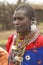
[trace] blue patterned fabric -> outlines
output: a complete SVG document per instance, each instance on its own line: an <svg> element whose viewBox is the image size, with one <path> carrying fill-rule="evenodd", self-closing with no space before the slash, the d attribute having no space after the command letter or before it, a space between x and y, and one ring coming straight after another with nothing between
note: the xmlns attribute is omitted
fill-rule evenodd
<svg viewBox="0 0 43 65"><path fill-rule="evenodd" d="M29 50L25 51L23 58L23 60L21 64L22 65L43 65L43 47L39 47L41 48L36 48Z"/></svg>

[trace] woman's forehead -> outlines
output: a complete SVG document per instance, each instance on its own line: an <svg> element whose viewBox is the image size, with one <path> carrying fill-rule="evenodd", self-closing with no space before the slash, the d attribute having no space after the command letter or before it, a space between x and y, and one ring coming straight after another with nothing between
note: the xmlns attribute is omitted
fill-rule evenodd
<svg viewBox="0 0 43 65"><path fill-rule="evenodd" d="M13 17L17 15L24 15L25 16L26 11L24 10L17 10L16 12L15 10Z"/></svg>

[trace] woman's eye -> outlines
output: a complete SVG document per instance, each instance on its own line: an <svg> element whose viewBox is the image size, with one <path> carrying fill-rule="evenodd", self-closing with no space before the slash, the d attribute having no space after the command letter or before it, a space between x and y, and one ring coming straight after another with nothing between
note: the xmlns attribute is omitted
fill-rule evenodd
<svg viewBox="0 0 43 65"><path fill-rule="evenodd" d="M14 21L16 21L16 18L13 18Z"/></svg>
<svg viewBox="0 0 43 65"><path fill-rule="evenodd" d="M25 18L16 17L18 18L13 18L14 21L19 20L23 20Z"/></svg>
<svg viewBox="0 0 43 65"><path fill-rule="evenodd" d="M17 19L22 20L24 19L19 17L19 18Z"/></svg>

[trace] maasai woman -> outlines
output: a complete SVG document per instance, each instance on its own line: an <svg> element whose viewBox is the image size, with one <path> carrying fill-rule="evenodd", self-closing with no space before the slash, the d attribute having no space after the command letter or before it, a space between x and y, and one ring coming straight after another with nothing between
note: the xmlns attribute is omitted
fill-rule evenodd
<svg viewBox="0 0 43 65"><path fill-rule="evenodd" d="M39 32L37 28L36 23L35 13L33 9L30 5L26 4L23 4L19 5L17 9L15 11L13 16L14 20L13 23L15 27L16 31L17 32L13 34L9 37L8 42L6 46L6 48L9 54L9 65L14 65L12 64L17 65L43 65L43 36L39 34Z"/></svg>

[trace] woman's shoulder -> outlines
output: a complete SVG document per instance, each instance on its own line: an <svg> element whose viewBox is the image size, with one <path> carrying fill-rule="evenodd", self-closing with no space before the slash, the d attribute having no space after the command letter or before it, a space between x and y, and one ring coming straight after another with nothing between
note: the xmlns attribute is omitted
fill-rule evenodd
<svg viewBox="0 0 43 65"><path fill-rule="evenodd" d="M39 35L38 39L36 41L38 46L41 47L43 46L43 35Z"/></svg>
<svg viewBox="0 0 43 65"><path fill-rule="evenodd" d="M15 32L14 34L11 34L8 38L8 40L6 44L6 49L9 53L10 46L12 45L12 41L16 39L14 39L16 36Z"/></svg>
<svg viewBox="0 0 43 65"><path fill-rule="evenodd" d="M39 35L38 40L41 42L43 42L43 35Z"/></svg>

